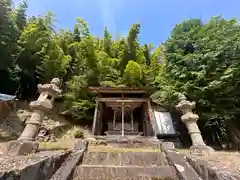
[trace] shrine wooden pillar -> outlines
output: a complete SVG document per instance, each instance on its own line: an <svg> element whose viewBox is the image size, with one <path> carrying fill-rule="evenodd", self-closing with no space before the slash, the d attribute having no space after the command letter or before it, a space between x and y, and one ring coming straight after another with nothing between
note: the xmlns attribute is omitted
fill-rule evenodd
<svg viewBox="0 0 240 180"><path fill-rule="evenodd" d="M132 109L130 113L131 119L131 123L132 131L133 133L135 129L134 126L135 128L134 123L133 114Z"/></svg>
<svg viewBox="0 0 240 180"><path fill-rule="evenodd" d="M113 124L113 131L115 129L116 123L116 110L114 109Z"/></svg>
<svg viewBox="0 0 240 180"><path fill-rule="evenodd" d="M99 102L98 108L97 123L98 121L97 126L97 135L101 135L101 133L103 126L103 117L104 109L103 105L105 105L101 102Z"/></svg>
<svg viewBox="0 0 240 180"><path fill-rule="evenodd" d="M97 124L98 118L98 112L99 114L98 110L99 104L99 100L96 100L96 105L94 115L93 122L92 131L92 135L97 135L96 129L98 122Z"/></svg>
<svg viewBox="0 0 240 180"><path fill-rule="evenodd" d="M154 117L155 119L154 114L150 101L148 101L147 104L147 109L146 110L148 111L149 117L149 121L151 126L151 130L150 135L152 136L156 136L155 126Z"/></svg>
<svg viewBox="0 0 240 180"><path fill-rule="evenodd" d="M124 136L124 102L122 102L122 136Z"/></svg>

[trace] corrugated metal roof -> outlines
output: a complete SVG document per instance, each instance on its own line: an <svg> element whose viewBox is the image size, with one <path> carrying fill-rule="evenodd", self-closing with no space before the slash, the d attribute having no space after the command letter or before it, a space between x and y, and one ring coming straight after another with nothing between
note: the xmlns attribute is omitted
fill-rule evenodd
<svg viewBox="0 0 240 180"><path fill-rule="evenodd" d="M16 96L9 95L3 94L0 93L0 101L8 101L16 99Z"/></svg>

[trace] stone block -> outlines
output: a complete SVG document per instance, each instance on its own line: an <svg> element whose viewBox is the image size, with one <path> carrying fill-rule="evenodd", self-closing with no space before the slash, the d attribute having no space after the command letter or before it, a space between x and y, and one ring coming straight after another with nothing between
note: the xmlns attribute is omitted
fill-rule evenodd
<svg viewBox="0 0 240 180"><path fill-rule="evenodd" d="M176 152L172 151L166 151L166 155L169 163L169 165L174 166L177 171L177 172L179 179L186 180L199 180L200 178L199 176L192 167L190 167L188 163L186 161L184 157L180 154Z"/></svg>
<svg viewBox="0 0 240 180"><path fill-rule="evenodd" d="M158 140L154 138L135 137L116 137L114 137L108 136L108 139L106 141L108 145L118 148L142 148L146 147L159 148L159 140Z"/></svg>
<svg viewBox="0 0 240 180"><path fill-rule="evenodd" d="M76 167L75 171L73 175L73 179L80 180L99 180L122 179L126 180L141 179L161 179L176 180L177 178L176 169L175 171L174 167L168 166L163 166L159 167L155 166L150 167L138 166L116 166L96 165L83 165Z"/></svg>
<svg viewBox="0 0 240 180"><path fill-rule="evenodd" d="M83 158L84 152L83 150L79 150L79 151L74 152L70 154L62 165L54 174L51 178L50 180L67 180L72 177L71 176L74 170L78 163L82 163L81 162Z"/></svg>
<svg viewBox="0 0 240 180"><path fill-rule="evenodd" d="M77 139L79 140L76 140L74 147L75 150L84 150L85 151L87 149L88 145L89 142L81 139Z"/></svg>
<svg viewBox="0 0 240 180"><path fill-rule="evenodd" d="M175 146L173 142L162 142L160 145L161 152L162 151L171 150L175 150Z"/></svg>
<svg viewBox="0 0 240 180"><path fill-rule="evenodd" d="M195 146L191 146L190 149L190 153L193 154L207 154L215 152L214 151L211 147L207 146L199 145L193 145Z"/></svg>
<svg viewBox="0 0 240 180"><path fill-rule="evenodd" d="M101 164L102 165L121 166L133 165L140 166L164 166L168 165L167 159L166 158L165 153L161 152L87 152L84 157L83 163L86 165L97 165Z"/></svg>
<svg viewBox="0 0 240 180"><path fill-rule="evenodd" d="M10 141L7 146L5 154L10 155L16 156L21 155L27 155L32 153L36 153L38 149L39 145L37 142L29 141L24 141L16 140L14 141Z"/></svg>
<svg viewBox="0 0 240 180"><path fill-rule="evenodd" d="M32 101L30 104L30 106L32 109L44 111L48 111L52 109L53 107L53 106L50 100L46 99L45 100L39 101Z"/></svg>
<svg viewBox="0 0 240 180"><path fill-rule="evenodd" d="M69 155L70 151L61 152L57 151L48 151L43 152L39 152L35 154L28 156L19 157L15 160L19 159L18 163L18 166L15 166L11 165L0 172L0 179L3 180L49 180L53 175L55 171L59 168L66 158ZM10 164L11 164L12 160L9 159ZM11 157L14 159L17 157Z"/></svg>

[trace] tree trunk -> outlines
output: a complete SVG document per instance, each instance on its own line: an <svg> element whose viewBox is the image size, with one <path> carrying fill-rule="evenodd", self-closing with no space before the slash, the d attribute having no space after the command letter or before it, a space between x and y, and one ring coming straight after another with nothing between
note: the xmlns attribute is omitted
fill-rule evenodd
<svg viewBox="0 0 240 180"><path fill-rule="evenodd" d="M235 124L232 120L228 120L226 121L229 135L230 138L232 143L233 143L233 148L235 148L239 149L240 147L240 132L236 125Z"/></svg>

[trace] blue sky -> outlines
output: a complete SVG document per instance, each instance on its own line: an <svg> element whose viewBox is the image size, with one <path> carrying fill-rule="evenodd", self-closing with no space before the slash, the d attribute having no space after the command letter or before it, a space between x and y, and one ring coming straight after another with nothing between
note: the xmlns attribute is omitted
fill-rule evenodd
<svg viewBox="0 0 240 180"><path fill-rule="evenodd" d="M98 36L102 36L104 27L107 26L111 33L115 36L117 34L126 35L131 25L137 22L141 22L141 30L140 39L141 43L151 43L157 45L166 40L170 34L175 24L182 22L184 20L191 18L200 18L205 21L214 16L221 14L225 18L240 18L240 0L28 0L29 8L28 12L29 16L34 15L39 15L43 14L47 11L51 11L55 13L57 18L56 27L58 28L73 28L76 17L81 17L88 22L92 33ZM21 2L21 0L14 0L15 4Z"/></svg>

